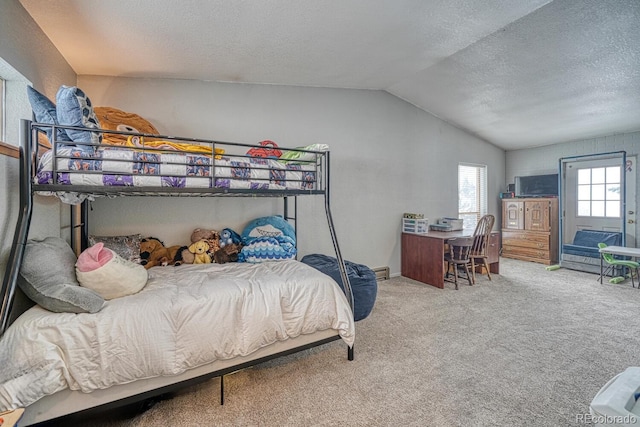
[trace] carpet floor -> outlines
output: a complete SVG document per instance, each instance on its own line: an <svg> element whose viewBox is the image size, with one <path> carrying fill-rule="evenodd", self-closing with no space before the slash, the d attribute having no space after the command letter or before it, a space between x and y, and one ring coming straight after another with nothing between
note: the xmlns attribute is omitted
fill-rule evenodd
<svg viewBox="0 0 640 427"><path fill-rule="evenodd" d="M122 409L85 421L85 425L110 427L185 426L517 426L584 426L592 398L609 379L630 366L639 366L640 336L635 330L640 304L640 290L632 288L629 281L620 284L598 283L597 275L564 269L548 272L543 265L502 258L499 273L490 281L483 275L472 288L464 282L457 291L448 282L443 290L401 277L379 282L378 298L371 315L356 324L355 361L347 362L345 345L339 341L243 370L225 377L225 404L220 406L220 380L216 378L173 394L142 413L131 416Z"/></svg>

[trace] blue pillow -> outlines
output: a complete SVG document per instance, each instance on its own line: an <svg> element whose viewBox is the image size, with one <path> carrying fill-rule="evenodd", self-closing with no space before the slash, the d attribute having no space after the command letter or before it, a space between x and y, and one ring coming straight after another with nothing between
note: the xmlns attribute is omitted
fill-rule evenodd
<svg viewBox="0 0 640 427"><path fill-rule="evenodd" d="M265 236L252 239L247 245L243 246L238 257L238 262L258 263L266 261L278 261L290 259L294 259L297 252L294 240L288 236L280 235L281 236L269 237Z"/></svg>
<svg viewBox="0 0 640 427"><path fill-rule="evenodd" d="M45 96L30 86L27 86L28 97L35 117L36 122L51 125L59 125L57 118L55 104ZM71 141L64 129L56 129L56 142L62 142ZM50 143L53 143L53 129L47 127L44 130Z"/></svg>
<svg viewBox="0 0 640 427"><path fill-rule="evenodd" d="M100 125L90 100L82 90L74 86L70 87L62 85L59 89L56 96L56 114L58 122L64 126L70 126L81 127L89 129L99 129ZM65 129L67 134L75 143L88 143L99 144L101 141L101 134L97 132L86 131L70 129ZM93 146L86 146L87 150L93 150Z"/></svg>
<svg viewBox="0 0 640 427"><path fill-rule="evenodd" d="M288 236L296 245L296 235L293 226L286 221L282 216L267 216L252 220L244 229L242 233L242 240L245 245L250 243L254 239L260 237L267 237Z"/></svg>

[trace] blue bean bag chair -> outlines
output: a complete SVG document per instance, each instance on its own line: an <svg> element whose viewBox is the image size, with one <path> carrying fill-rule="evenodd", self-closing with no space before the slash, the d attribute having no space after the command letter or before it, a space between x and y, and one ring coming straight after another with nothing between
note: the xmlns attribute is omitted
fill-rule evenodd
<svg viewBox="0 0 640 427"><path fill-rule="evenodd" d="M377 294L377 281L375 273L367 266L358 264L348 261L344 261L347 274L354 298L354 320L357 321L364 319L369 315L374 305ZM336 258L320 254L312 254L302 257L301 262L313 267L334 279L344 291L344 287Z"/></svg>

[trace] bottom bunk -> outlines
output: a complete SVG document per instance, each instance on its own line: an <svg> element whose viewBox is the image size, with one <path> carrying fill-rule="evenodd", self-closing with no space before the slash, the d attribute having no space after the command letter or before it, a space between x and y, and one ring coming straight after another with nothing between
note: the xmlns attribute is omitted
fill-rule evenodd
<svg viewBox="0 0 640 427"><path fill-rule="evenodd" d="M131 295L110 299L95 313L55 313L36 305L24 312L6 331L0 340L0 411L22 407L26 409L21 425L29 425L102 405L130 404L132 395L141 399L163 393L169 387L189 385L193 382L228 373L266 360L341 338L348 345L350 358L355 335L354 317L347 298L334 279L294 259L275 262L183 265L178 267L155 267L148 270L148 279L142 290Z"/></svg>
<svg viewBox="0 0 640 427"><path fill-rule="evenodd" d="M281 357L341 339L339 335L334 330L325 330L275 343L267 347L262 348L247 356L239 356L232 359L216 361L190 370L182 374L169 377L157 377L139 380L132 383L118 385L88 393L67 389L45 397L28 406L19 423L21 427L37 424L51 420L60 420L56 425L66 425L64 417L71 415L77 420L77 415L86 413L90 415L97 411L106 411L149 399L196 384L211 378L220 377L258 364L276 358Z"/></svg>

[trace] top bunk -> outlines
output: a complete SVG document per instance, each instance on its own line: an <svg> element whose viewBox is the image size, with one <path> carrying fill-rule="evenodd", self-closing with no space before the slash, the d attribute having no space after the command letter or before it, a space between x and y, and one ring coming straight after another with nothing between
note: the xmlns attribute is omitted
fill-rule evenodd
<svg viewBox="0 0 640 427"><path fill-rule="evenodd" d="M279 197L324 194L328 191L329 169L329 151L325 144L316 144L294 148L280 148L270 140L257 144L235 143L212 140L133 132L125 130L91 129L84 127L52 125L22 120L21 145L26 160L22 165L29 169L25 175L30 177L31 191L38 194L58 196L64 203L75 204L98 197L129 196L175 196L198 197L223 196L250 196ZM79 135L71 140L66 135Z"/></svg>

